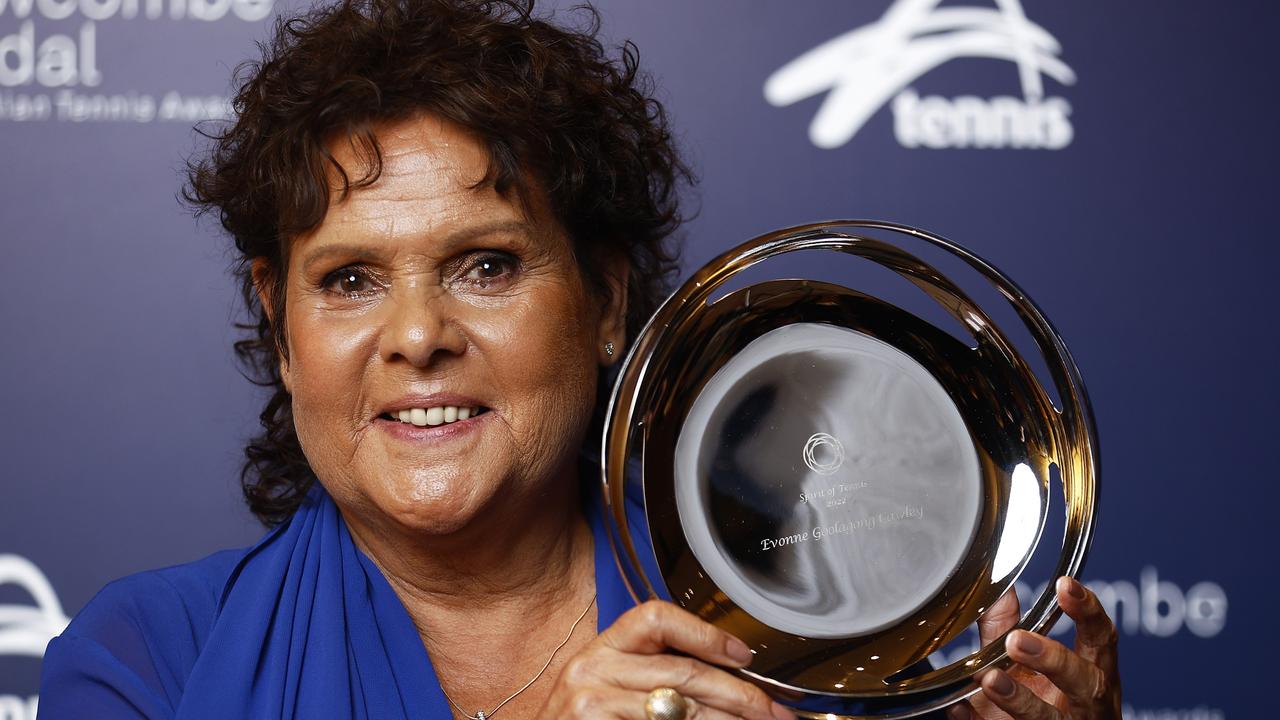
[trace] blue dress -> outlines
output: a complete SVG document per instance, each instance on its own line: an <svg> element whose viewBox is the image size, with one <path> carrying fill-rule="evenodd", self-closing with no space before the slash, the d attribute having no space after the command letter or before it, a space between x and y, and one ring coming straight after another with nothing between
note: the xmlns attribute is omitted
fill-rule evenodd
<svg viewBox="0 0 1280 720"><path fill-rule="evenodd" d="M272 531L250 549L224 551L192 563L135 575L110 583L82 609L63 634L50 641L43 663L38 716L41 720L147 720L308 719L447 720L453 717L415 625L377 566L356 547L333 500L316 484L290 521ZM602 632L634 604L611 552L598 498L584 504L594 540L598 630ZM644 522L639 503L627 508L632 522ZM860 714L865 707L850 701L844 712ZM638 547L640 557L652 559L652 548ZM658 577L652 565L645 572Z"/></svg>
<svg viewBox="0 0 1280 720"><path fill-rule="evenodd" d="M317 484L289 523L268 533L258 544L246 550L224 551L193 563L134 575L109 584L79 613L62 635L50 641L43 664L39 709L40 720L93 718L97 720L272 718L448 719L452 716L415 625L377 566L355 546L335 504ZM612 555L597 501L585 504L594 539L598 627L601 632L634 605Z"/></svg>

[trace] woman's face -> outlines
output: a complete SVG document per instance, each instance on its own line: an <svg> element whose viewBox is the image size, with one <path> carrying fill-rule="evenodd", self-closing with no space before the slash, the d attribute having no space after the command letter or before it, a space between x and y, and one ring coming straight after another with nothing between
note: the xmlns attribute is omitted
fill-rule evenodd
<svg viewBox="0 0 1280 720"><path fill-rule="evenodd" d="M385 126L378 133L385 165L376 183L333 202L321 226L291 244L286 283L288 361L281 365L284 381L291 394L297 435L314 472L342 508L374 522L390 520L408 529L443 534L462 528L482 510L526 507L557 485L572 481L577 452L593 407L598 366L609 361L602 347L607 340L622 347L623 311L589 295L566 233L542 206L528 210L478 181L486 175L488 159L483 147L460 127L431 116ZM350 176L363 170L347 142L330 148Z"/></svg>

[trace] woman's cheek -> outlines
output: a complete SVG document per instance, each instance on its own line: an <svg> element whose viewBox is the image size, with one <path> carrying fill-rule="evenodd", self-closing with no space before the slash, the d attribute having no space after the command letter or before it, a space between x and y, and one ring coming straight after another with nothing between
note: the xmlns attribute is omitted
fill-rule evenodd
<svg viewBox="0 0 1280 720"><path fill-rule="evenodd" d="M336 439L315 436L337 434L320 432L324 427L337 431L342 424L354 422L357 418L362 376L367 364L369 342L375 331L367 323L355 318L341 318L316 313L302 314L290 324L290 384L298 433L305 449L308 444L319 447L314 441L323 439L326 444ZM343 427L344 435L355 429Z"/></svg>
<svg viewBox="0 0 1280 720"><path fill-rule="evenodd" d="M525 451L551 462L561 462L560 456L570 450L576 452L593 407L596 376L588 324L585 320L586 308L566 282L542 287L543 292L532 293L515 306L490 321L479 342L481 353L491 356L501 392L512 401L525 437Z"/></svg>

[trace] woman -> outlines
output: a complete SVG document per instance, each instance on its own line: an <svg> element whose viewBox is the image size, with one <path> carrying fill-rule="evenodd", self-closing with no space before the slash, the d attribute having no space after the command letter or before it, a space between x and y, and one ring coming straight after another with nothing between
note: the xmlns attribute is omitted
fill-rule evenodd
<svg viewBox="0 0 1280 720"><path fill-rule="evenodd" d="M644 718L651 702L665 699L695 718L789 718L790 712L729 671L751 662L745 644L667 603L631 607L605 541L580 449L597 445L605 374L656 304L675 259L667 243L679 220L676 191L687 175L673 149L663 110L639 86L634 52L610 63L593 37L534 20L526 3L453 0L349 0L281 24L261 63L249 66L236 102L237 120L192 169L189 199L219 217L240 251L239 278L256 321L237 351L261 372L273 394L262 414L264 432L248 446L243 485L250 508L273 529L256 547L114 582L90 603L46 652L40 717L149 718L481 718ZM1010 676L996 671L983 679L986 696L952 714L977 711L983 716L1119 718L1112 627L1089 592L1064 582L1059 599L1082 629L1078 652L1019 632L1009 642L1024 682L1001 694ZM992 633L1008 627L1017 611L1007 604L987 622Z"/></svg>

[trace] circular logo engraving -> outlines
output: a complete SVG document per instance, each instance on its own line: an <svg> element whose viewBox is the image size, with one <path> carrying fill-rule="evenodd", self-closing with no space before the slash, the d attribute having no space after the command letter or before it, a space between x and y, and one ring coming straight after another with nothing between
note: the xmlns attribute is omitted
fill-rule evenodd
<svg viewBox="0 0 1280 720"><path fill-rule="evenodd" d="M837 471L844 462L845 456L843 447L839 440L829 434L818 432L809 437L803 449L803 458L806 465L815 472L822 475L828 475Z"/></svg>

